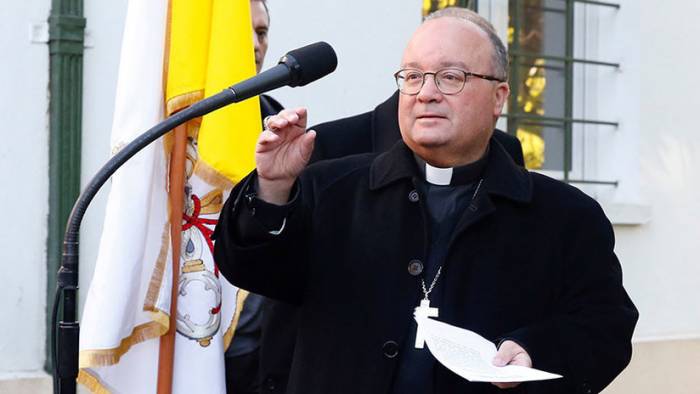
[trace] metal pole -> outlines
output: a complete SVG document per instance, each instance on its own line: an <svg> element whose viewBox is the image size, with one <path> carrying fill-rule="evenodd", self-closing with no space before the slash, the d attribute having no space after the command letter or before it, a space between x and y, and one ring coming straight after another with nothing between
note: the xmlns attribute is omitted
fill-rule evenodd
<svg viewBox="0 0 700 394"><path fill-rule="evenodd" d="M515 114L519 113L517 99L519 93L519 85L518 62L518 53L520 49L520 43L519 39L521 26L520 25L520 18L521 14L520 9L521 5L519 0L509 0L509 7L512 11L511 18L513 29L513 38L509 50L511 58L510 65L510 82L511 92L508 105L508 114ZM517 118L508 119L507 128L508 133L514 136L517 135L518 122Z"/></svg>
<svg viewBox="0 0 700 394"><path fill-rule="evenodd" d="M50 117L49 128L49 209L47 229L47 304L52 305L58 269L61 257L63 234L72 206L80 191L80 168L82 123L82 83L85 19L83 15L83 0L53 0L48 21L49 27L49 55L50 59L49 110ZM73 329L71 323L75 321L75 306L77 295L77 282L76 286L65 290L64 295L72 306L63 310L65 323L62 330L69 332ZM55 335L55 326L47 323L47 340L45 369L50 371L55 368L50 338ZM61 392L71 392L68 387ZM47 322L52 318L47 315ZM69 339L64 335L64 342Z"/></svg>
<svg viewBox="0 0 700 394"><path fill-rule="evenodd" d="M573 137L572 133L573 129L571 120L573 117L573 91L574 87L573 80L573 74L574 34L574 0L567 0L566 7L566 29L565 36L566 40L565 51L565 100L564 143L564 180L568 181L570 172L572 168L572 145Z"/></svg>

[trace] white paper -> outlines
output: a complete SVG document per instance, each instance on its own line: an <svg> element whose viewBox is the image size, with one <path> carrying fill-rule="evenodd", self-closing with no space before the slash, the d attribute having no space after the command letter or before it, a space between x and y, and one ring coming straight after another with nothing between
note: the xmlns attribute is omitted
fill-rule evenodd
<svg viewBox="0 0 700 394"><path fill-rule="evenodd" d="M532 368L510 365L503 367L497 367L491 364L497 352L496 346L491 342L471 331L450 325L433 319L416 317L416 321L424 333L426 342L430 351L436 359L448 369L472 382L520 382L553 379L563 377L560 375L554 374Z"/></svg>

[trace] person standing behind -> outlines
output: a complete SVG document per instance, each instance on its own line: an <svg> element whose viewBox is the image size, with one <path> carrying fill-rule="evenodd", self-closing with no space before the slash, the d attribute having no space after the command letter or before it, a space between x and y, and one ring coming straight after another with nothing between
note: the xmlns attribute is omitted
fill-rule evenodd
<svg viewBox="0 0 700 394"><path fill-rule="evenodd" d="M270 15L266 0L251 0L251 15L253 31L254 48L256 68L257 74L261 71L268 48L268 34L270 26ZM283 109L283 106L273 98L267 95L260 95L260 101L262 118L276 114Z"/></svg>
<svg viewBox="0 0 700 394"><path fill-rule="evenodd" d="M225 353L225 365L226 387L228 393L243 394L253 394L258 393L259 352L261 327L263 297L257 294L250 293L245 300L232 340ZM265 0L251 0L250 4L253 32L256 72L260 73L268 47L268 33L270 25L270 17L268 8ZM261 115L263 119L268 116L276 114L283 109L282 105L270 96L260 95L260 101Z"/></svg>

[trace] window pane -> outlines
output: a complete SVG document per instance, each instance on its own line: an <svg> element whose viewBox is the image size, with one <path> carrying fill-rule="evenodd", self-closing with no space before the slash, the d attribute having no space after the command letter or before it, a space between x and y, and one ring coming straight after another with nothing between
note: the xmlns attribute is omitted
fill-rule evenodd
<svg viewBox="0 0 700 394"><path fill-rule="evenodd" d="M477 0L423 0L422 13L423 18L432 12L437 10L453 6L474 9L476 4Z"/></svg>
<svg viewBox="0 0 700 394"><path fill-rule="evenodd" d="M509 0L509 6L510 28L513 29L517 23L519 31L518 42L514 44L512 36L508 40L520 50L531 53L540 53L561 56L565 55L566 3L562 1L542 0Z"/></svg>
<svg viewBox="0 0 700 394"><path fill-rule="evenodd" d="M522 140L526 162L526 167L532 169L549 169L562 171L565 165L565 131L563 119L571 116L567 112L567 75L565 62L558 60L549 60L544 57L566 57L566 2L558 0L509 0L509 21L508 38L511 57L510 79L512 92L509 103L509 113L516 116L509 119L509 132L514 133ZM532 120L532 116L550 118L545 122Z"/></svg>
<svg viewBox="0 0 700 394"><path fill-rule="evenodd" d="M520 8L518 14L520 30L518 46L519 50L532 53L539 53L560 56L565 55L565 27L566 21L565 6L565 2L559 1L527 0L521 2ZM511 18L514 14L511 11ZM511 26L514 22L515 21L511 21Z"/></svg>
<svg viewBox="0 0 700 394"><path fill-rule="evenodd" d="M531 169L550 169L563 170L564 141L563 118L566 118L565 103L565 87L566 77L563 62L540 59L520 58L515 59L518 63L510 69L517 74L517 78L512 78L511 85L517 84L517 89L513 86L513 99L510 103L517 102L515 108L511 108L509 112L517 117L509 121L513 126L517 136L522 138L526 132L530 139L537 138L539 142L524 146L525 156L530 159L526 161L526 166ZM545 121L531 119L535 117L544 117L550 120ZM531 148L535 149L531 152L527 152Z"/></svg>
<svg viewBox="0 0 700 394"><path fill-rule="evenodd" d="M517 88L511 87L517 90L517 106L510 112L561 118L565 117L565 90L566 74L563 62L536 58L519 57L512 60L517 63L511 66L511 73L517 73L517 79L512 78L512 82L518 84Z"/></svg>
<svg viewBox="0 0 700 394"><path fill-rule="evenodd" d="M561 171L564 166L564 128L553 123L541 124L522 120L518 123L517 136L521 142L525 161L528 168L535 169Z"/></svg>

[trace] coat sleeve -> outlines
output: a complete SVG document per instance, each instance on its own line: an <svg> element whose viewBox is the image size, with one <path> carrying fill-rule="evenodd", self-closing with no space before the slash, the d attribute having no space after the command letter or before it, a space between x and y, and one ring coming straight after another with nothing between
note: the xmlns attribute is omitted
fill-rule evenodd
<svg viewBox="0 0 700 394"><path fill-rule="evenodd" d="M282 231L275 235L259 220L255 216L255 209L261 208L252 207L250 201L245 195L251 191L255 177L254 172L237 184L222 209L213 237L216 241L214 253L215 260L221 272L232 284L258 294L296 304L300 303L305 285L307 264L307 246L303 205L297 186L286 212Z"/></svg>
<svg viewBox="0 0 700 394"><path fill-rule="evenodd" d="M623 287L621 267L614 253L614 234L611 225L597 204L593 213L589 209L571 217L577 223L568 228L576 229L570 243L565 248L565 268L561 293L555 308L555 312L550 319L514 331L504 336L521 344L532 358L534 368L562 374L565 378L557 383L535 382L527 384L536 392L539 385L556 384L565 386L562 392L581 393L597 393L604 389L629 363L631 356L631 337L639 314Z"/></svg>

